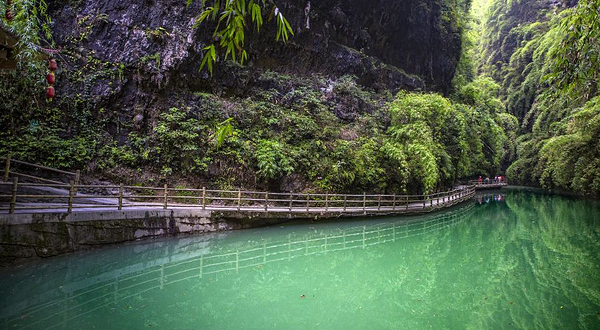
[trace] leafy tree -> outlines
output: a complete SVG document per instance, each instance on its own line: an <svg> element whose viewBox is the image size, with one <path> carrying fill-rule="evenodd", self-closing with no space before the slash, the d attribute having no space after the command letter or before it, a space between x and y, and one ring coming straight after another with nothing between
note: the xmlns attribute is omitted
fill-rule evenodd
<svg viewBox="0 0 600 330"><path fill-rule="evenodd" d="M576 8L569 13L560 23L560 27L564 33L563 39L552 48L550 55L554 60L552 73L548 76L556 88L568 93L583 95L587 101L598 93L598 83L600 76L600 0L580 0Z"/></svg>
<svg viewBox="0 0 600 330"><path fill-rule="evenodd" d="M453 125L461 125L465 119L456 110L448 100L437 94L410 94L401 92L390 107L392 124L388 131L393 140L397 142L396 146L402 146L401 152L397 152L397 158L402 162L401 153L406 155L406 161L410 170L409 179L409 186L417 184L424 192L428 193L434 190L440 181L452 181L456 178L455 163L448 152L452 145L458 143L455 138L459 138L464 131L464 125L460 127L453 127ZM455 123L454 116L461 117ZM456 137L455 128L459 131ZM387 150L390 155L389 144Z"/></svg>
<svg viewBox="0 0 600 330"><path fill-rule="evenodd" d="M21 67L26 66L40 71L44 69L42 60L40 62L39 52L41 52L43 46L52 48L53 44L51 29L51 20L47 12L48 6L45 0L14 0L12 3L12 8L10 8L14 15L13 21L9 21L4 18L3 23L8 27L10 31L19 37L19 41L17 46L18 50L16 57ZM0 12L4 13L6 9L6 2L0 3Z"/></svg>
<svg viewBox="0 0 600 330"><path fill-rule="evenodd" d="M600 150L597 145L600 140L600 96L597 96L580 109L576 109L574 113L559 123L563 126L564 134L554 136L544 141L535 170L539 176L539 180L542 186L549 188L558 188L572 190L591 195L600 195L600 178L598 174L600 170Z"/></svg>

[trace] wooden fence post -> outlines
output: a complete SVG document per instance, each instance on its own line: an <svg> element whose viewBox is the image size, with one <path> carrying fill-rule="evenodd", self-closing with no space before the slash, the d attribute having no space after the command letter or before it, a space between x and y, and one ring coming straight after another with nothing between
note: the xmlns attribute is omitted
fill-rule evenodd
<svg viewBox="0 0 600 330"><path fill-rule="evenodd" d="M393 211L396 211L396 195L394 192L393 197L393 206L392 204L393 208Z"/></svg>
<svg viewBox="0 0 600 330"><path fill-rule="evenodd" d="M164 202L163 209L167 209L168 201L168 187L166 183L164 185Z"/></svg>
<svg viewBox="0 0 600 330"><path fill-rule="evenodd" d="M9 172L10 172L11 156L9 153L6 158L5 166L4 177L3 181L6 182L8 182Z"/></svg>
<svg viewBox="0 0 600 330"><path fill-rule="evenodd" d="M367 213L366 212L366 192L363 192L363 212Z"/></svg>
<svg viewBox="0 0 600 330"><path fill-rule="evenodd" d="M11 214L15 214L17 196L18 184L18 177L14 177L13 179L12 196L11 195L10 209L9 213Z"/></svg>
<svg viewBox="0 0 600 330"><path fill-rule="evenodd" d="M239 189L238 192L238 201L237 210L240 211L241 207L241 189Z"/></svg>
<svg viewBox="0 0 600 330"><path fill-rule="evenodd" d="M75 190L74 185L74 180L70 180L69 184L70 184L69 194L68 207L68 213L72 213L73 205L73 199Z"/></svg>
<svg viewBox="0 0 600 330"><path fill-rule="evenodd" d="M426 196L425 195L421 196L423 197L423 209L427 208L426 207Z"/></svg>
<svg viewBox="0 0 600 330"><path fill-rule="evenodd" d="M77 170L75 174L75 178L74 181L75 186L78 186L80 182L80 177L81 175L80 170ZM75 187L75 192L77 192L77 187Z"/></svg>
<svg viewBox="0 0 600 330"><path fill-rule="evenodd" d="M344 195L344 201L343 210L345 213L347 206L347 195Z"/></svg>
<svg viewBox="0 0 600 330"><path fill-rule="evenodd" d="M121 183L119 187L118 205L118 210L122 210L123 191L123 184Z"/></svg>
<svg viewBox="0 0 600 330"><path fill-rule="evenodd" d="M326 192L325 201L325 212L329 211L328 210L328 192Z"/></svg>
<svg viewBox="0 0 600 330"><path fill-rule="evenodd" d="M309 212L310 197L310 193L307 193L306 204L306 211Z"/></svg>
<svg viewBox="0 0 600 330"><path fill-rule="evenodd" d="M381 193L378 197L378 211L382 210L381 209Z"/></svg>
<svg viewBox="0 0 600 330"><path fill-rule="evenodd" d="M268 192L266 192L265 195L265 206L264 208L266 212L268 209Z"/></svg>
<svg viewBox="0 0 600 330"><path fill-rule="evenodd" d="M292 212L293 196L293 192L290 191L289 209L290 214Z"/></svg>
<svg viewBox="0 0 600 330"><path fill-rule="evenodd" d="M407 194L406 199L406 204L405 209L408 210L409 206L409 198Z"/></svg>
<svg viewBox="0 0 600 330"><path fill-rule="evenodd" d="M202 210L205 210L206 202L205 204L206 194L206 189L204 186L202 189Z"/></svg>

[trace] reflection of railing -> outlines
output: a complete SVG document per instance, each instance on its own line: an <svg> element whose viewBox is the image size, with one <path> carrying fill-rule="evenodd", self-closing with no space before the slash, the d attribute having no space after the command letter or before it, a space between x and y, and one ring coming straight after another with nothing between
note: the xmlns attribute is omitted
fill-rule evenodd
<svg viewBox="0 0 600 330"><path fill-rule="evenodd" d="M10 213L20 212L63 210L70 213L75 209L114 209L121 210L128 207L150 207L167 209L173 207L236 212L295 213L385 214L420 211L429 211L450 206L474 196L475 187L469 186L427 195L405 195L329 194L277 193L234 190L218 190L169 188L166 184L162 187L114 186L92 185L76 185L72 180L70 184L45 184L19 183L15 176L12 183L2 182L0 186L8 186L12 193L0 195L0 199L11 200L0 205L0 210L6 210ZM20 188L36 189L43 188L65 189L69 194L18 193ZM77 191L88 191L96 189L105 191L100 194L78 194Z"/></svg>
<svg viewBox="0 0 600 330"><path fill-rule="evenodd" d="M224 272L238 272L243 269L291 259L299 257L367 247L407 238L450 227L463 221L475 210L471 204L455 212L424 218L420 217L409 220L366 226L355 227L326 234L305 235L300 237L287 236L287 240L255 242L245 249L238 248L213 255L200 253L195 256L184 255L180 260L174 262L170 260L178 259L177 255L170 256L162 263L140 269L134 265L129 265L111 273L118 274L111 278L104 273L84 280L85 283L72 283L45 293L44 296L62 296L62 298L19 310L8 311L9 306L3 306L2 319L6 329L30 329L38 326L48 330L61 326L66 329L67 322L128 298L155 289L162 289L167 285L194 278L198 278ZM27 315L33 322L18 327L22 321L21 315ZM68 314L83 308L85 312L72 316ZM85 299L91 294L95 298Z"/></svg>

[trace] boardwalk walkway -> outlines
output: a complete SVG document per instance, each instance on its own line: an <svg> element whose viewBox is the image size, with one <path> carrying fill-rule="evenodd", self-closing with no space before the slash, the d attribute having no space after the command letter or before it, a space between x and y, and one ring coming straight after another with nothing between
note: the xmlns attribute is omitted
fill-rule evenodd
<svg viewBox="0 0 600 330"><path fill-rule="evenodd" d="M3 180L0 184L0 213L71 213L76 212L172 209L197 210L226 213L249 214L256 216L266 213L273 216L302 217L312 214L327 216L377 215L428 212L449 207L471 198L477 189L499 188L507 184L503 182L482 184L476 181L452 190L426 195L339 194L281 193L233 190L185 189L169 187L165 185L158 187L91 185L79 185L80 172L69 172L20 161L5 157L5 168ZM25 167L33 168L35 175L22 173L16 170ZM52 179L41 177L40 171L52 172ZM59 175L69 180L69 184L58 181ZM44 183L22 182L36 180Z"/></svg>
<svg viewBox="0 0 600 330"><path fill-rule="evenodd" d="M198 209L210 211L243 213L271 213L293 217L300 217L307 214L356 215L394 214L427 212L451 206L471 198L475 193L475 186L465 186L452 190L426 195L341 194L279 193L233 190L185 189L162 187L114 186L59 184L19 183L16 179L12 182L0 182L0 191L7 192L0 195L0 213L67 213L91 211L173 209ZM85 193L93 190L96 193Z"/></svg>

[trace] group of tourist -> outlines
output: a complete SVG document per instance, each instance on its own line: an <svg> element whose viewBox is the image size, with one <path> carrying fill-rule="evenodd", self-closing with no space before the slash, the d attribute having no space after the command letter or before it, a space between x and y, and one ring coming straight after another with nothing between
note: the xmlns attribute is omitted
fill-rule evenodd
<svg viewBox="0 0 600 330"><path fill-rule="evenodd" d="M504 176L496 176L492 179L491 179L488 177L487 176L484 180L480 175L478 179L478 184L483 184L485 181L485 184L495 183L494 184L503 182L505 178Z"/></svg>

